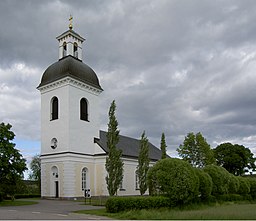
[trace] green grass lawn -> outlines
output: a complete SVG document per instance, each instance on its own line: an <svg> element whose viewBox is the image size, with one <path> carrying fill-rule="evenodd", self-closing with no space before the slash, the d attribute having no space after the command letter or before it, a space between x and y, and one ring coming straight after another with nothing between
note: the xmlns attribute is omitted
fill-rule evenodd
<svg viewBox="0 0 256 221"><path fill-rule="evenodd" d="M17 200L12 201L10 200L5 200L1 202L0 201L0 206L18 206L31 205L39 203L35 201Z"/></svg>
<svg viewBox="0 0 256 221"><path fill-rule="evenodd" d="M211 219L220 220L226 219L227 220L236 220L240 219L245 220L256 220L256 204L235 204L229 203L231 204L226 204L211 206L201 206L196 208L190 209L178 210L180 209L169 209L147 210L129 211L117 213L107 213L105 209L95 210L89 210L77 211L77 213L91 214L101 216L107 216L111 218L118 219L135 219L139 220L168 219L174 219L178 220L179 219L202 220L207 220Z"/></svg>

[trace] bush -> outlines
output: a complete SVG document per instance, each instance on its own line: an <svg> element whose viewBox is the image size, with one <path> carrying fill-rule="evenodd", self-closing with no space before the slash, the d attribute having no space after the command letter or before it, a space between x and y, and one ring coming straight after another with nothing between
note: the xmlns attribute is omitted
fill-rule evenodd
<svg viewBox="0 0 256 221"><path fill-rule="evenodd" d="M230 193L229 192L230 175L228 171L224 168L219 166L211 165L207 165L204 169L205 173L206 172L211 176L213 184L212 193L212 195L216 196L226 194Z"/></svg>
<svg viewBox="0 0 256 221"><path fill-rule="evenodd" d="M208 174L201 169L195 168L196 175L198 176L199 180L199 193L200 199L204 201L209 200L209 199L211 195L213 182L212 183L212 179L209 174Z"/></svg>
<svg viewBox="0 0 256 221"><path fill-rule="evenodd" d="M248 195L250 192L250 182L248 181L249 180L243 177L237 177L239 181L239 185L238 194L244 195Z"/></svg>
<svg viewBox="0 0 256 221"><path fill-rule="evenodd" d="M250 184L250 194L253 200L255 200L256 198L256 179L254 178L247 178Z"/></svg>
<svg viewBox="0 0 256 221"><path fill-rule="evenodd" d="M238 194L223 194L225 195L220 195L218 196L218 200L223 201L233 201L231 202L236 201L240 201L244 200L244 197Z"/></svg>
<svg viewBox="0 0 256 221"><path fill-rule="evenodd" d="M238 177L234 176L233 174L229 174L230 176L229 182L229 186L228 193L231 194L237 194L239 189L240 183Z"/></svg>
<svg viewBox="0 0 256 221"><path fill-rule="evenodd" d="M164 195L170 198L172 205L180 205L188 203L195 199L198 195L199 183L198 178L194 171L193 167L189 163L179 159L171 158L167 158L157 162L148 172L148 183L150 194L155 195L159 194Z"/></svg>
<svg viewBox="0 0 256 221"><path fill-rule="evenodd" d="M106 206L106 211L112 213L116 213L121 211L130 210L153 209L165 207L169 207L170 206L170 202L169 198L161 196L157 196L151 197L150 196L146 197L141 197L137 196L139 197L114 197L108 198L108 199L105 206Z"/></svg>
<svg viewBox="0 0 256 221"><path fill-rule="evenodd" d="M1 203L4 199L4 193L2 192L0 192L0 201Z"/></svg>

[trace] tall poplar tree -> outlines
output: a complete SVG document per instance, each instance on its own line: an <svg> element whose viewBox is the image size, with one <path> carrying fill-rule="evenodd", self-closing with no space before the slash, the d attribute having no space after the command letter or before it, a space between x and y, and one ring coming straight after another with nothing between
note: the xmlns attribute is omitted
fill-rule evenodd
<svg viewBox="0 0 256 221"><path fill-rule="evenodd" d="M107 187L110 196L117 194L118 187L121 185L123 178L123 163L121 159L122 153L122 151L116 147L119 141L119 136L118 123L115 114L116 107L115 100L112 101L109 111L109 121L108 126L107 139L108 155L106 159L106 163L105 166L107 173L106 179Z"/></svg>
<svg viewBox="0 0 256 221"><path fill-rule="evenodd" d="M142 134L140 142L140 149L138 159L138 163L136 173L138 177L140 193L142 195L146 192L147 188L147 184L146 180L147 176L147 173L149 169L149 146L147 137L145 135L145 130Z"/></svg>
<svg viewBox="0 0 256 221"><path fill-rule="evenodd" d="M162 157L160 158L165 159L167 157L166 150L167 144L166 146L165 135L166 134L162 133L161 140L161 147L160 148L162 153Z"/></svg>

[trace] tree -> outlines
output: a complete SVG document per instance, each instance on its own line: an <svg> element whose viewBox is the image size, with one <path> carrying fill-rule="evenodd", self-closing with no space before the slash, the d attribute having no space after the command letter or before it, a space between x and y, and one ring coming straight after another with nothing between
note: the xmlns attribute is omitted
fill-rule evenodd
<svg viewBox="0 0 256 221"><path fill-rule="evenodd" d="M138 163L136 173L138 177L140 193L142 195L146 192L147 188L147 182L146 177L147 179L147 173L149 169L149 146L147 137L145 135L145 130L142 134L140 142L140 147L138 159Z"/></svg>
<svg viewBox="0 0 256 221"><path fill-rule="evenodd" d="M171 204L175 206L185 204L190 202L199 196L199 181L198 177L195 172L195 170L189 163L184 161L180 159L171 158L167 158L159 161L152 167L148 170L148 182L150 190L151 195L156 195L161 194L168 196L170 199Z"/></svg>
<svg viewBox="0 0 256 221"><path fill-rule="evenodd" d="M167 157L166 150L167 145L166 144L165 139L165 135L166 134L162 133L161 140L161 147L160 148L162 153L162 157L160 158L165 159Z"/></svg>
<svg viewBox="0 0 256 221"><path fill-rule="evenodd" d="M19 150L15 149L15 145L12 141L16 135L11 130L12 125L8 124L1 123L0 126L0 192L13 196L17 188L17 186L23 177L23 172L27 169L26 166L26 161L19 152Z"/></svg>
<svg viewBox="0 0 256 221"><path fill-rule="evenodd" d="M217 165L222 166L228 171L236 176L241 175L248 171L248 169L253 169L254 171L256 167L255 164L255 159L249 148L246 148L242 145L228 143L224 143L219 145L212 151L214 151L214 155L216 159Z"/></svg>
<svg viewBox="0 0 256 221"><path fill-rule="evenodd" d="M213 151L211 150L210 146L200 132L195 135L191 132L186 136L184 140L183 145L180 145L178 149L177 149L179 156L183 158L184 160L189 162L192 166L202 168L206 166L207 165L214 164L215 162Z"/></svg>
<svg viewBox="0 0 256 221"><path fill-rule="evenodd" d="M117 119L116 119L115 115L116 105L114 100L111 104L109 111L109 121L108 126L107 139L108 155L106 159L106 163L105 166L107 173L106 179L107 187L110 196L112 196L116 194L119 186L122 184L123 176L123 163L121 159L122 153L122 151L116 147L119 141L119 130L117 129L118 125Z"/></svg>
<svg viewBox="0 0 256 221"><path fill-rule="evenodd" d="M36 181L40 190L41 190L41 160L39 155L38 154L36 155L32 158L32 160L30 164L31 171L29 175L29 179L34 180Z"/></svg>

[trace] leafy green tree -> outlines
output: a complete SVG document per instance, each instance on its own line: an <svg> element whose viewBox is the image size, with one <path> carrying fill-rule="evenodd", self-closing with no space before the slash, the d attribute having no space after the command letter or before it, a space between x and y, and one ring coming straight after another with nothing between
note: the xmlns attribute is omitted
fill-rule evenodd
<svg viewBox="0 0 256 221"><path fill-rule="evenodd" d="M121 158L122 154L122 151L116 147L119 141L119 135L118 124L117 120L115 116L116 105L114 100L111 104L109 111L109 121L108 126L107 139L108 155L106 159L105 167L107 172L106 180L107 186L108 191L110 196L117 194L118 187L122 184L123 176L123 162Z"/></svg>
<svg viewBox="0 0 256 221"><path fill-rule="evenodd" d="M159 161L152 167L148 170L148 182L150 190L150 195L165 195L169 197L171 204L175 206L185 204L190 202L197 198L199 193L199 182L198 177L195 172L193 167L189 163L184 161L180 159L171 158L167 158Z"/></svg>
<svg viewBox="0 0 256 221"><path fill-rule="evenodd" d="M202 170L203 169L198 168L194 168L194 170L199 179L199 195L200 199L204 201L208 199L209 199L210 195L211 195L212 189L213 184L212 179L209 174Z"/></svg>
<svg viewBox="0 0 256 221"><path fill-rule="evenodd" d="M167 157L166 150L167 144L166 146L165 135L166 134L162 133L161 140L161 147L160 148L162 153L162 157L160 158L165 159Z"/></svg>
<svg viewBox="0 0 256 221"><path fill-rule="evenodd" d="M255 170L256 166L255 163L255 159L249 148L246 148L242 145L227 143L223 143L219 145L212 151L214 151L214 155L216 159L217 163L217 165L222 166L228 171L233 174L237 176L241 175L248 171L248 169L249 169Z"/></svg>
<svg viewBox="0 0 256 221"><path fill-rule="evenodd" d="M210 165L215 163L215 160L213 152L210 147L210 146L200 132L195 135L191 132L192 133L188 133L184 140L183 145L180 145L177 149L178 155L191 164L192 166L202 168L206 166L206 165Z"/></svg>
<svg viewBox="0 0 256 221"><path fill-rule="evenodd" d="M146 192L147 188L147 180L146 180L148 169L149 171L149 146L147 137L145 135L145 130L142 134L140 142L140 149L138 159L138 164L136 172L137 176L138 176L140 193L142 195Z"/></svg>
<svg viewBox="0 0 256 221"><path fill-rule="evenodd" d="M32 159L31 164L30 162L30 167L31 171L29 175L29 179L32 180L36 181L39 188L41 191L41 162L40 155L39 154L35 155Z"/></svg>
<svg viewBox="0 0 256 221"><path fill-rule="evenodd" d="M12 125L8 124L1 123L0 126L0 192L11 195L12 196L14 195L18 185L23 177L23 172L27 169L26 166L26 161L23 157L19 152L19 150L15 149L15 144L11 141L14 139L15 135L11 130Z"/></svg>
<svg viewBox="0 0 256 221"><path fill-rule="evenodd" d="M212 195L215 196L226 194L230 193L229 192L230 184L230 173L224 168L219 166L213 165L207 165L203 170L211 176L213 184L212 189Z"/></svg>

